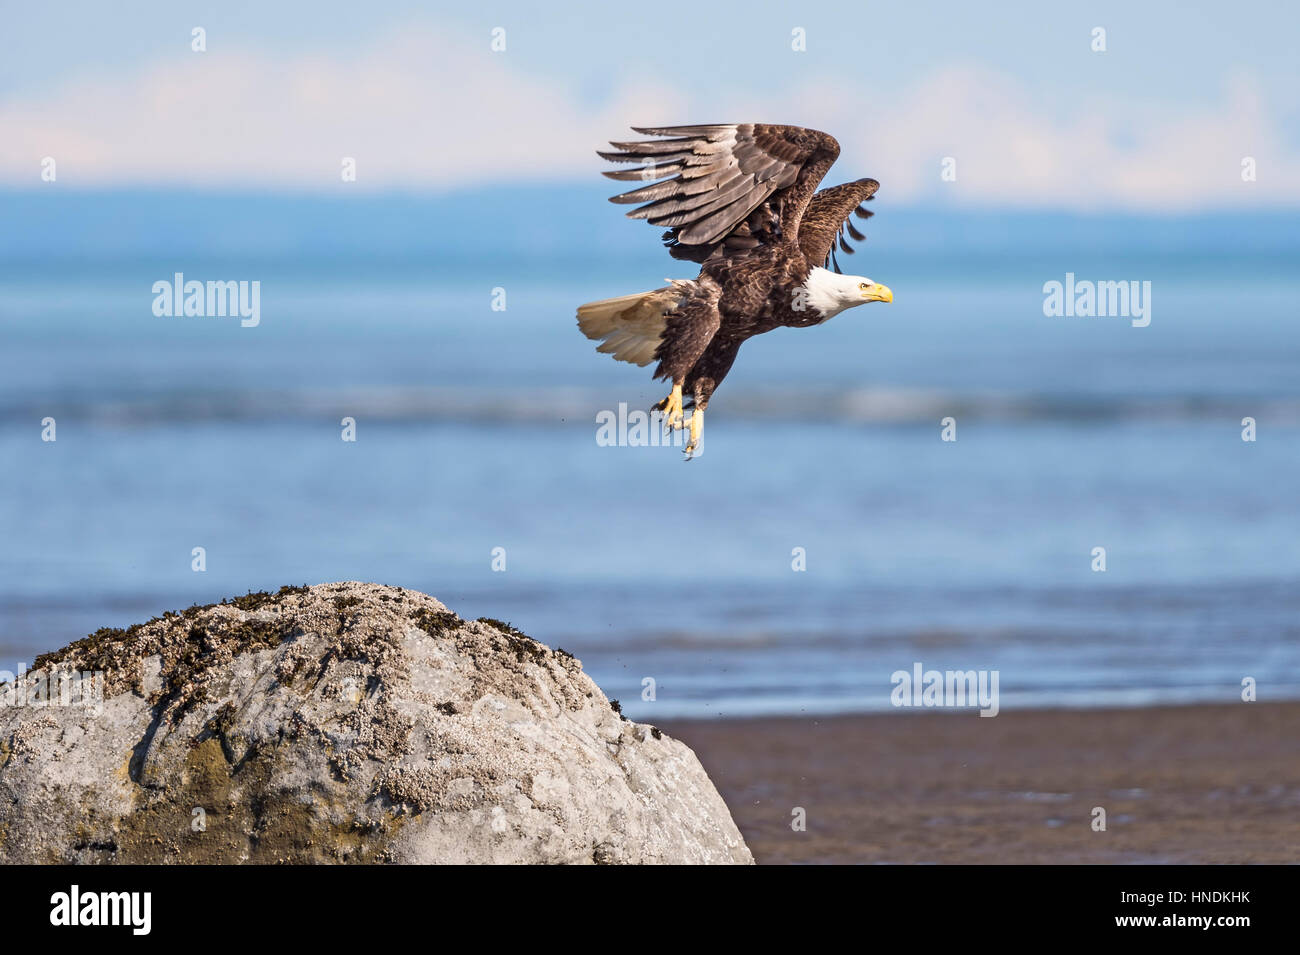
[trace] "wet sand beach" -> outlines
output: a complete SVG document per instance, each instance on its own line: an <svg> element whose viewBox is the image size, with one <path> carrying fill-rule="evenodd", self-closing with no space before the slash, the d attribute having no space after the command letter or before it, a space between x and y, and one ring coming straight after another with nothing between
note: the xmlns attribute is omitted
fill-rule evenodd
<svg viewBox="0 0 1300 955"><path fill-rule="evenodd" d="M694 749L727 802L758 863L1300 863L1300 703L1241 703L1140 709L1008 712L986 719L971 711L669 722L662 727ZM807 831L791 830L794 807L806 809ZM1093 807L1106 809L1106 831L1093 831Z"/></svg>

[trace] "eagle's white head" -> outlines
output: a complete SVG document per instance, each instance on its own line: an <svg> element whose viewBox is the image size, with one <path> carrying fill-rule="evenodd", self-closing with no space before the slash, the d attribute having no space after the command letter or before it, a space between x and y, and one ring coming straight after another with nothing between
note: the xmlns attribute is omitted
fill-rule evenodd
<svg viewBox="0 0 1300 955"><path fill-rule="evenodd" d="M840 274L821 267L816 267L811 270L804 286L807 306L819 312L825 321L849 308L869 302L892 302L892 291L886 286L874 282L866 277Z"/></svg>

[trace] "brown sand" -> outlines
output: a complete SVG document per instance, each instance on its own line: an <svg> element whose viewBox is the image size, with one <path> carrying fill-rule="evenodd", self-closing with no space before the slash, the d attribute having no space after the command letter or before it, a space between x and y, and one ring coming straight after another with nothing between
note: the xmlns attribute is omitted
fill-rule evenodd
<svg viewBox="0 0 1300 955"><path fill-rule="evenodd" d="M1004 712L991 719L969 712L920 711L856 716L675 721L663 728L693 748L723 795L759 863L1300 863L1300 703L1242 703L1121 710ZM1099 805L1107 812L1106 832L1092 831L1092 810ZM806 809L807 831L792 831L793 808Z"/></svg>

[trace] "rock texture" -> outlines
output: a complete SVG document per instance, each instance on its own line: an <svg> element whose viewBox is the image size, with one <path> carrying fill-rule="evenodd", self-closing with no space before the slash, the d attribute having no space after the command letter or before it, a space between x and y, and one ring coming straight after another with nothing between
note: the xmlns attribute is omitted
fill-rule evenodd
<svg viewBox="0 0 1300 955"><path fill-rule="evenodd" d="M253 595L156 619L124 630L105 630L37 660L27 682L55 672L102 671L105 675L102 709L73 705L18 706L13 683L0 714L0 857L8 862L587 863L748 863L753 861L729 813L692 751L655 728L623 719L571 655L544 646L497 620L464 621L427 595L378 585L341 582Z"/></svg>

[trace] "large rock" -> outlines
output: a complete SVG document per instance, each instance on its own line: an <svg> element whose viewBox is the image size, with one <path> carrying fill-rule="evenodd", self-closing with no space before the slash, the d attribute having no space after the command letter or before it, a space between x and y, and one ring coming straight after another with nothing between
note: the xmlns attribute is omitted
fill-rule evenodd
<svg viewBox="0 0 1300 955"><path fill-rule="evenodd" d="M690 749L654 728L623 719L575 659L494 620L464 621L427 595L378 585L342 582L257 595L165 616L124 631L106 629L39 659L23 687L26 705L0 707L0 857L9 862L752 863L752 858L720 797ZM71 671L103 671L103 708L78 704L71 682L63 705L38 705L46 694L30 688L42 675Z"/></svg>

